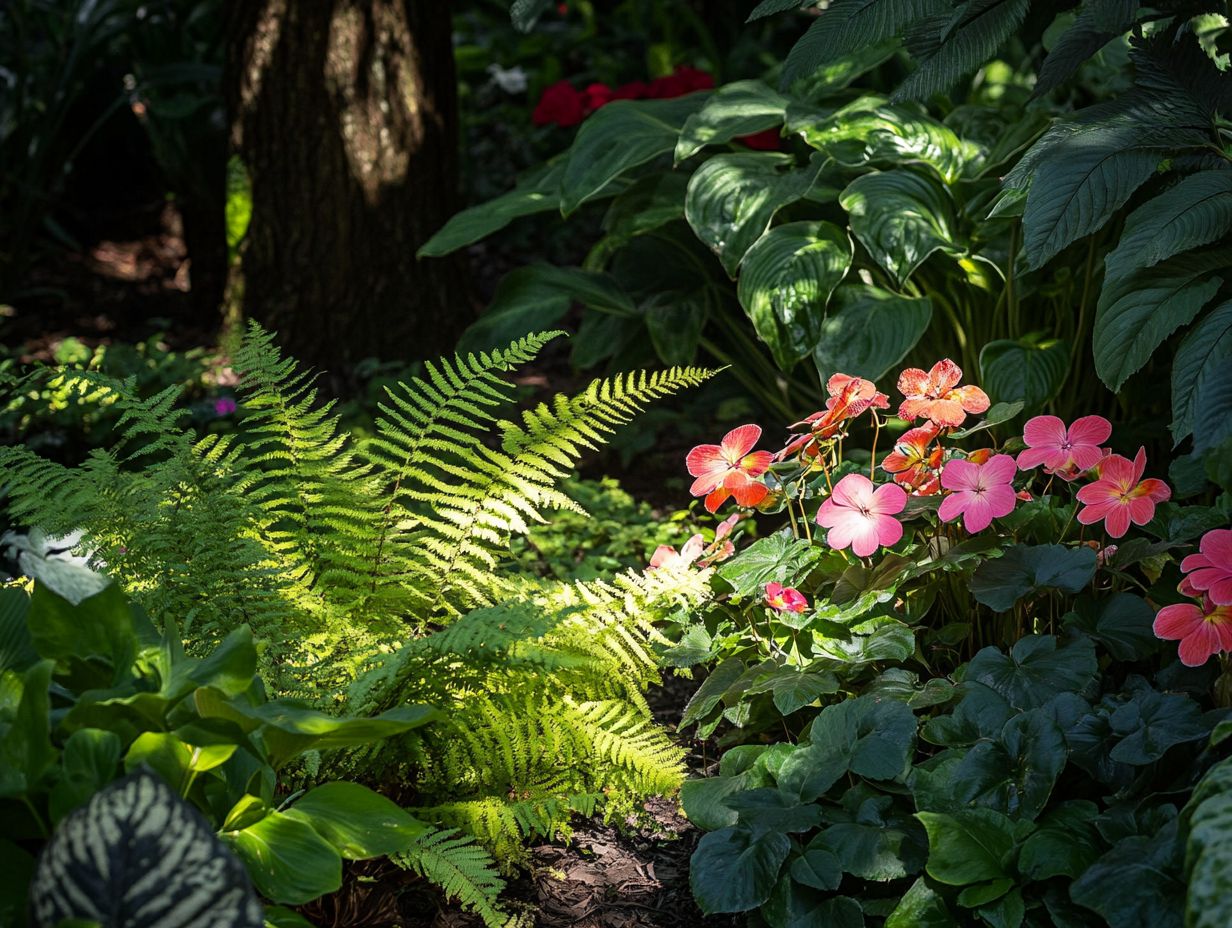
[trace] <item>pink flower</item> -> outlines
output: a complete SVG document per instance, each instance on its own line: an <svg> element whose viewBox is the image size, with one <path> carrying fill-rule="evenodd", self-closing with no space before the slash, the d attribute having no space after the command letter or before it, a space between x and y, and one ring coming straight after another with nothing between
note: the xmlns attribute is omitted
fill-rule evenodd
<svg viewBox="0 0 1232 928"><path fill-rule="evenodd" d="M1153 625L1154 634L1161 639L1180 641L1178 652L1183 664L1194 667L1203 665L1213 655L1222 651L1232 651L1232 606L1214 604L1209 597L1203 597L1202 606L1192 603L1177 604L1165 607L1158 612Z"/></svg>
<svg viewBox="0 0 1232 928"><path fill-rule="evenodd" d="M1181 570L1187 573L1186 579L1192 589L1206 593L1215 604L1223 606L1232 605L1232 529L1217 529L1207 532L1200 541L1198 553L1187 556L1181 563Z"/></svg>
<svg viewBox="0 0 1232 928"><path fill-rule="evenodd" d="M1131 521L1140 526L1148 523L1154 516L1156 504L1170 499L1170 489L1163 481L1153 478L1142 480L1146 461L1145 448L1140 448L1132 463L1121 455L1110 455L1097 465L1098 480L1077 490L1076 498L1085 505L1077 516L1079 522L1088 525L1104 520L1107 533L1114 538L1122 538L1128 530Z"/></svg>
<svg viewBox="0 0 1232 928"><path fill-rule="evenodd" d="M828 529L827 542L832 548L839 549L850 547L857 556L864 557L870 555L880 547L893 545L901 539L903 532L902 524L894 516L905 508L908 494L900 487L891 483L876 487L868 478L858 474L849 474L841 479L834 487L830 496L821 504L815 522Z"/></svg>
<svg viewBox="0 0 1232 928"><path fill-rule="evenodd" d="M779 612L802 613L808 606L807 600L796 588L786 587L776 581L766 584L765 591L765 604Z"/></svg>
<svg viewBox="0 0 1232 928"><path fill-rule="evenodd" d="M1023 438L1028 447L1017 456L1017 467L1023 471L1042 465L1046 472L1056 474L1064 479L1071 479L1078 474L1093 469L1106 455L1099 445L1111 436L1112 425L1102 417L1093 415L1079 418L1067 429L1063 421L1056 416L1037 416L1028 421L1024 427Z"/></svg>
<svg viewBox="0 0 1232 928"><path fill-rule="evenodd" d="M938 513L942 521L950 522L962 515L964 527L968 533L974 534L988 527L993 519L1008 515L1014 508L1018 500L1011 483L1016 471L1015 462L1010 455L1000 454L991 457L983 464L956 458L947 462L942 472L941 481L943 488L953 491L941 502Z"/></svg>
<svg viewBox="0 0 1232 928"><path fill-rule="evenodd" d="M983 390L975 386L958 386L962 376L962 370L952 360L944 359L935 364L927 373L920 369L911 368L901 371L897 385L899 390L906 398L900 406L898 416L911 422L923 415L938 426L957 427L963 423L968 413L982 413L990 407L990 400Z"/></svg>
<svg viewBox="0 0 1232 928"><path fill-rule="evenodd" d="M658 569L662 568L671 569L687 567L699 559L705 548L702 534L694 534L684 543L679 554L674 547L667 545L659 545L651 557L649 565L651 569Z"/></svg>
<svg viewBox="0 0 1232 928"><path fill-rule="evenodd" d="M231 397L220 397L214 401L214 408L216 416L220 417L224 417L234 413L237 409L237 402Z"/></svg>
<svg viewBox="0 0 1232 928"><path fill-rule="evenodd" d="M738 505L748 507L757 506L768 494L768 488L756 479L768 470L772 459L771 452L752 450L762 433L761 427L751 424L737 427L726 434L719 445L698 445L687 454L686 463L688 472L696 478L690 489L692 496L705 496L705 507L714 513L729 496L734 497Z"/></svg>

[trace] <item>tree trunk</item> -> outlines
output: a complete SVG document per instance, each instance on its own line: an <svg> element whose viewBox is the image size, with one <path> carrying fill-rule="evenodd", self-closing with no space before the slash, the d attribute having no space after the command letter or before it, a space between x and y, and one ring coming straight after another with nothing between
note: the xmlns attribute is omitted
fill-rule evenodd
<svg viewBox="0 0 1232 928"><path fill-rule="evenodd" d="M456 94L449 3L438 0L229 0L227 89L232 151L243 160L252 184L252 220L228 289L244 314L277 331L283 347L304 363L345 376L347 367L362 358L402 359L432 357L450 351L458 335L474 316L461 259L417 261L415 251L457 209Z"/></svg>

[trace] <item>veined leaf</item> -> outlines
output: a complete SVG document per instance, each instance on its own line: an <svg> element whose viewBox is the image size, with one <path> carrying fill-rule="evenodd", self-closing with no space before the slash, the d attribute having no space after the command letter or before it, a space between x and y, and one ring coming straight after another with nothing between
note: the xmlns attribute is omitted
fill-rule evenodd
<svg viewBox="0 0 1232 928"><path fill-rule="evenodd" d="M999 47L1020 25L1029 7L1029 0L969 0L957 8L945 24L929 31L925 53L916 55L920 65L903 83L895 94L895 99L926 99L932 95L947 90L962 77L974 71L995 55Z"/></svg>
<svg viewBox="0 0 1232 928"><path fill-rule="evenodd" d="M786 86L799 77L808 75L827 62L865 46L875 44L898 35L913 21L945 10L948 6L941 0L835 0L815 21L789 52L782 74L782 85Z"/></svg>
<svg viewBox="0 0 1232 928"><path fill-rule="evenodd" d="M1136 19L1139 5L1138 0L1087 0L1074 21L1050 50L1040 69L1033 96L1038 97L1049 92L1070 78L1083 63L1113 39L1129 31Z"/></svg>
<svg viewBox="0 0 1232 928"><path fill-rule="evenodd" d="M1195 395L1195 404L1209 424L1199 430L1195 430L1194 448L1195 452L1206 452L1219 446L1232 435L1232 358L1223 358L1216 364L1203 381Z"/></svg>
<svg viewBox="0 0 1232 928"><path fill-rule="evenodd" d="M880 378L906 355L928 328L932 312L929 298L910 298L875 287L859 284L842 286L836 291L829 311L821 324L821 333L813 353L814 362L823 381L837 371L874 380Z"/></svg>
<svg viewBox="0 0 1232 928"><path fill-rule="evenodd" d="M561 184L560 206L563 215L568 216L584 203L600 194L612 181L626 172L674 149L685 122L704 105L710 95L706 93L693 93L676 99L635 101L619 99L597 111L582 124L569 151Z"/></svg>
<svg viewBox="0 0 1232 928"><path fill-rule="evenodd" d="M1188 332L1177 351L1172 368L1172 399L1173 419L1171 427L1175 444L1193 432L1200 411L1203 421L1210 421L1211 416L1208 410L1200 410L1197 404L1198 393L1203 385L1220 365L1232 360L1232 301L1226 301L1210 311Z"/></svg>
<svg viewBox="0 0 1232 928"><path fill-rule="evenodd" d="M1117 280L1138 268L1149 267L1175 255L1220 239L1232 228L1232 170L1208 170L1191 175L1164 193L1138 207L1127 219L1118 246L1105 260L1105 281Z"/></svg>
<svg viewBox="0 0 1232 928"><path fill-rule="evenodd" d="M691 177L686 196L685 210L686 218L699 239L716 253L728 275L734 277L738 266L750 248L766 231L775 213L784 206L801 199L813 185L820 171L822 160L818 155L805 168L795 168L791 155L767 152L750 152L718 155L706 161Z"/></svg>
<svg viewBox="0 0 1232 928"><path fill-rule="evenodd" d="M1098 303L1093 335L1093 350L1097 374L1110 389L1119 390L1126 380L1143 366L1153 353L1173 331L1193 320L1204 305L1214 296L1223 280L1213 272L1228 265L1227 254L1217 252L1203 255L1183 255L1120 280L1103 290Z"/></svg>
<svg viewBox="0 0 1232 928"><path fill-rule="evenodd" d="M1038 268L1071 243L1098 230L1157 169L1165 151L1157 147L1143 147L1137 144L1138 134L1132 130L1117 130L1112 132L1091 131L1074 135L1052 147L1041 161L1034 175L1023 218L1024 247L1031 269Z"/></svg>
<svg viewBox="0 0 1232 928"><path fill-rule="evenodd" d="M815 6L818 0L762 0L747 17L746 22L750 22L779 13L810 6Z"/></svg>
<svg viewBox="0 0 1232 928"><path fill-rule="evenodd" d="M840 203L849 214L851 230L874 259L901 285L924 260L937 250L962 251L955 242L953 205L948 193L938 182L908 170L894 170L864 175L855 179L841 194Z"/></svg>
<svg viewBox="0 0 1232 928"><path fill-rule="evenodd" d="M1060 339L1023 338L1018 340L1002 340L990 342L982 349L979 358L981 382L994 402L1019 402L1028 410L1038 410L1060 390L1069 367L1070 349L1068 342Z"/></svg>
<svg viewBox="0 0 1232 928"><path fill-rule="evenodd" d="M790 841L786 834L768 831L755 838L747 828L729 827L704 835L691 859L690 882L695 899L704 913L737 912L753 909L765 902L774 888L779 871L790 850Z"/></svg>
<svg viewBox="0 0 1232 928"><path fill-rule="evenodd" d="M456 214L418 250L417 258L443 256L484 238L506 226L516 218L556 210L560 202L560 185L564 172L563 162L556 162L520 181L514 189L490 201L464 210Z"/></svg>
<svg viewBox="0 0 1232 928"><path fill-rule="evenodd" d="M964 886L986 880L1003 878L1006 874L1005 860L1014 844L1013 820L991 809L960 809L951 814L922 812L916 814L928 833L930 851L927 867L928 875L942 884Z"/></svg>
<svg viewBox="0 0 1232 928"><path fill-rule="evenodd" d="M892 166L913 162L928 164L946 183L953 183L961 174L966 163L979 153L979 148L962 140L944 124L903 107L886 106L876 98L863 98L830 115L819 118L812 114L803 114L794 121L789 118L788 131L800 134L809 145L824 152L845 166L859 167L870 164Z"/></svg>
<svg viewBox="0 0 1232 928"><path fill-rule="evenodd" d="M522 32L529 32L541 16L551 8L551 0L513 0L510 9L511 20L516 29Z"/></svg>
<svg viewBox="0 0 1232 928"><path fill-rule="evenodd" d="M782 124L787 107L788 100L761 81L745 80L722 86L708 99L702 108L686 120L676 145L674 158L677 163L689 158L707 145L723 144L736 138L772 128Z"/></svg>
<svg viewBox="0 0 1232 928"><path fill-rule="evenodd" d="M832 292L848 271L852 257L852 246L844 230L828 222L795 222L776 227L759 239L748 252L741 266L738 284L738 297L761 339L769 346L779 366L786 370L811 353L821 337L825 306Z"/></svg>

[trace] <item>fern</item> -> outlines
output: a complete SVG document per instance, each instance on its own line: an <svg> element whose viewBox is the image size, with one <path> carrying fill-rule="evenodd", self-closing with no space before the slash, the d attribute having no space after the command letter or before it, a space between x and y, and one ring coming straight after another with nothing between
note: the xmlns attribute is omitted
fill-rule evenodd
<svg viewBox="0 0 1232 928"><path fill-rule="evenodd" d="M505 925L509 919L500 909L497 901L504 884L490 855L474 843L473 838L459 834L456 829L429 830L418 837L413 848L393 859L400 865L439 887L447 897L456 900L466 910L476 913L489 928Z"/></svg>

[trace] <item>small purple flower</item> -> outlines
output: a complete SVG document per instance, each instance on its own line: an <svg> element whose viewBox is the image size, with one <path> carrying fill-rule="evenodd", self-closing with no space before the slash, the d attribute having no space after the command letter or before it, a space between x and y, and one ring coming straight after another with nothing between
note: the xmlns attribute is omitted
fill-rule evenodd
<svg viewBox="0 0 1232 928"><path fill-rule="evenodd" d="M217 399L214 403L214 408L215 412L218 417L224 417L234 413L237 409L236 401L231 397L225 396Z"/></svg>

